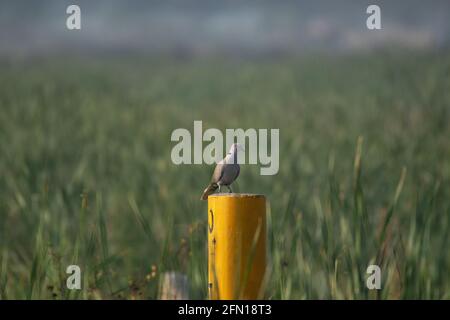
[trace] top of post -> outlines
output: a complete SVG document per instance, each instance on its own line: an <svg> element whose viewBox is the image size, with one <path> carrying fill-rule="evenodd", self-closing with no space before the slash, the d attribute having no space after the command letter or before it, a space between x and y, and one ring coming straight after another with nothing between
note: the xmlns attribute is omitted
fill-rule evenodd
<svg viewBox="0 0 450 320"><path fill-rule="evenodd" d="M216 193L208 196L210 197L208 198L215 197L223 197L240 198L265 198L265 196L261 194L240 193L239 193Z"/></svg>

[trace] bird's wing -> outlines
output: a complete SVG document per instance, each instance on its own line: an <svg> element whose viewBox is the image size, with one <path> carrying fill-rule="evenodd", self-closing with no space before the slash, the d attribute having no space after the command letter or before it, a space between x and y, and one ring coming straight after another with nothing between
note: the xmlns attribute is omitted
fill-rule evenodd
<svg viewBox="0 0 450 320"><path fill-rule="evenodd" d="M224 173L224 166L225 166L223 162L219 162L216 166L212 176L211 182L216 183L218 183L222 177Z"/></svg>

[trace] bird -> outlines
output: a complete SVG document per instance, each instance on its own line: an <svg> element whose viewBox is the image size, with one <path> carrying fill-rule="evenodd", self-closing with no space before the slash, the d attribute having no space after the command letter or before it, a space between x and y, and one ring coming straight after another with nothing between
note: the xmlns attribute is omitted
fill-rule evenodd
<svg viewBox="0 0 450 320"><path fill-rule="evenodd" d="M232 190L230 186L236 179L239 175L240 171L240 167L238 163L237 158L238 151L245 151L243 147L239 143L234 143L227 154L224 159L219 162L216 166L211 179L210 183L204 191L201 197L201 200L207 200L208 196L214 193L218 189L219 193L222 186L226 186L231 194Z"/></svg>

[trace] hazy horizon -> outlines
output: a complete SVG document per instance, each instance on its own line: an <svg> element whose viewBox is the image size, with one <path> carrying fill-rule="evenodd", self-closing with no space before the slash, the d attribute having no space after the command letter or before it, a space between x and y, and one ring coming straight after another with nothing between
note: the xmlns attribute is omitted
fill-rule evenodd
<svg viewBox="0 0 450 320"><path fill-rule="evenodd" d="M116 0L78 1L65 1L45 0L33 3L21 1L0 1L0 55L31 54L43 54L65 52L132 52L200 55L216 53L251 54L292 53L299 54L310 51L327 52L350 52L395 46L416 49L433 49L448 48L450 43L450 2L438 0L425 3L420 1L360 1L348 0L336 2L328 1L238 1L214 2L206 0L164 1L152 1L134 0L125 2ZM371 31L366 28L366 9L369 4L378 4L381 8L382 30ZM66 7L71 4L78 4L81 8L81 30L73 31L66 30Z"/></svg>

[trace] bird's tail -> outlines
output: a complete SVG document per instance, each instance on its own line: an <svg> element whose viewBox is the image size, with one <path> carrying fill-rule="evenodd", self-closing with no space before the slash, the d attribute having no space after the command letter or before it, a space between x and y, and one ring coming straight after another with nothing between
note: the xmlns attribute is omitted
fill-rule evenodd
<svg viewBox="0 0 450 320"><path fill-rule="evenodd" d="M216 183L210 183L207 188L203 191L203 193L201 197L201 200L207 200L208 196L214 193L218 186Z"/></svg>

